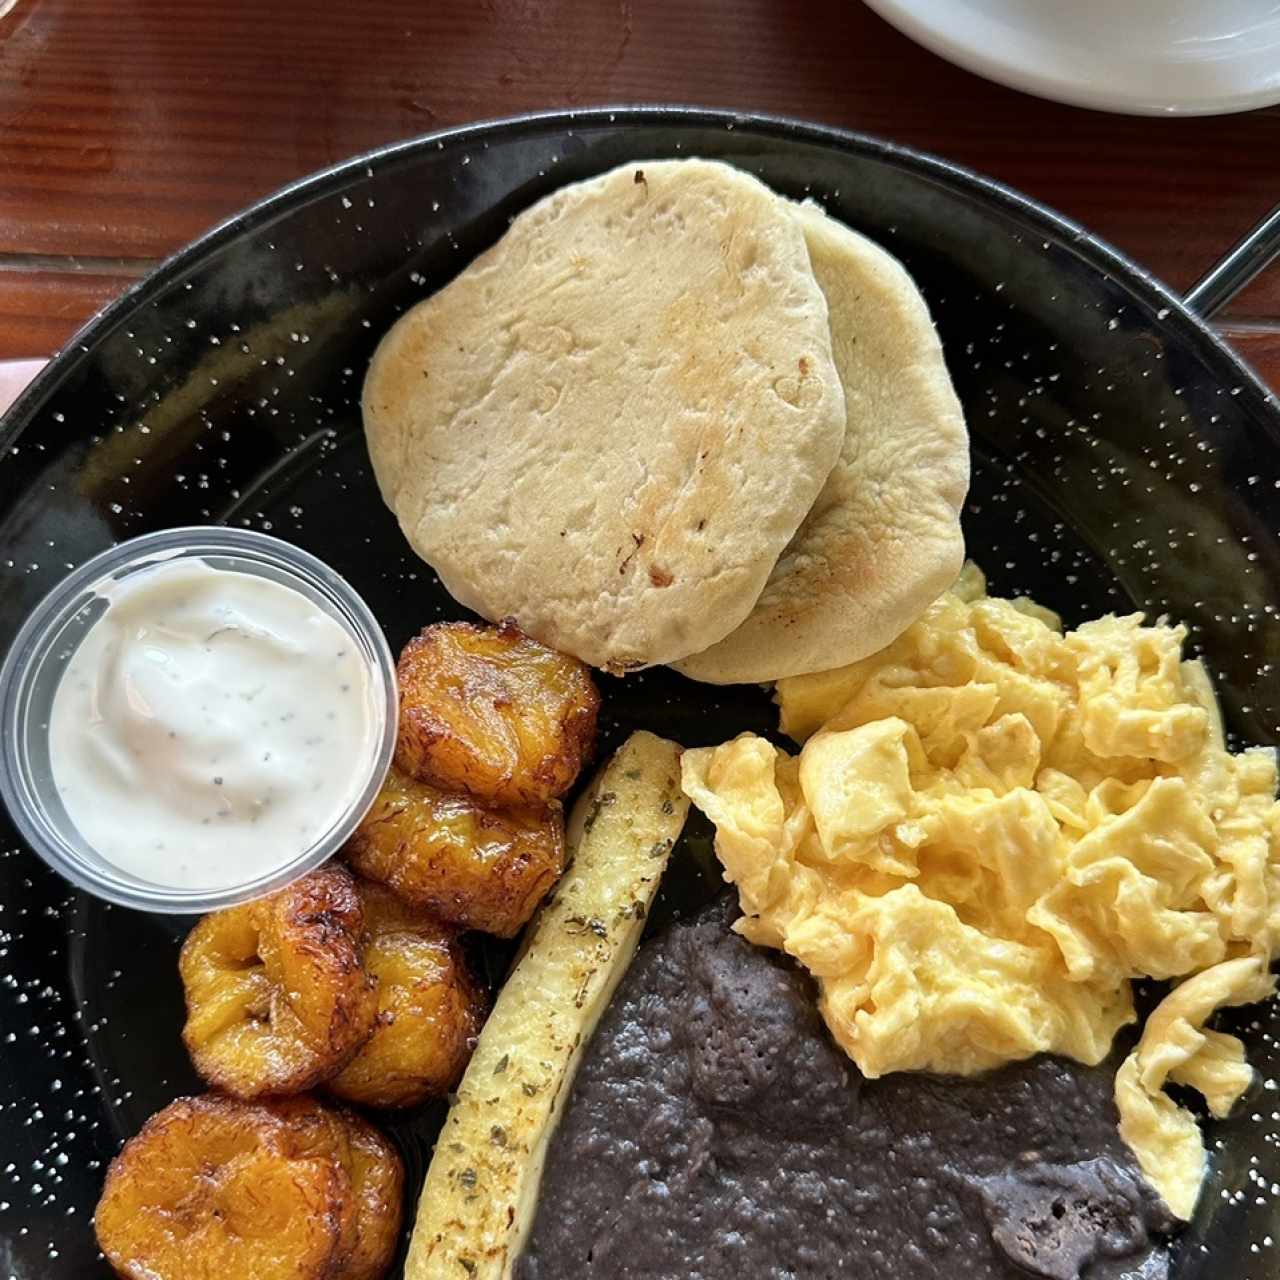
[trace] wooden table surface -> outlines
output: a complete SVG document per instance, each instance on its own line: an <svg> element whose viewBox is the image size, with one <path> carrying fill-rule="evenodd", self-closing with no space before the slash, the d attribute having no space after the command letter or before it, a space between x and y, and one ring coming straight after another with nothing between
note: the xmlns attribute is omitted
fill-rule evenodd
<svg viewBox="0 0 1280 1280"><path fill-rule="evenodd" d="M1135 257L1181 291L1280 198L1280 108L1210 119L1146 119L1102 114L1046 103L986 82L923 51L854 0L700 0L644 4L627 0L367 0L342 6L315 0L216 0L18 0L0 23L0 361L49 355L96 310L163 257L239 207L290 180L379 144L459 123L534 109L625 102L682 102L786 114L876 134L970 165L1045 201ZM1230 339L1271 385L1280 389L1280 271L1278 266L1236 299L1219 321Z"/></svg>

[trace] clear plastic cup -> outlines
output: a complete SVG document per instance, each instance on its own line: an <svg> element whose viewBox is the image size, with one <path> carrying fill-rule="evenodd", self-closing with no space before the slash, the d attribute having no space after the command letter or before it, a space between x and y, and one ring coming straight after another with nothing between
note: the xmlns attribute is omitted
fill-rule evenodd
<svg viewBox="0 0 1280 1280"><path fill-rule="evenodd" d="M114 903L149 911L175 914L205 912L271 892L321 864L341 847L369 808L387 772L395 746L398 708L394 661L377 620L349 583L317 558L279 539L249 530L208 526L171 529L138 537L95 556L66 577L36 606L20 630L0 670L0 793L18 829L35 853L77 887ZM333 618L350 636L367 664L373 696L373 721L367 758L352 763L365 780L349 806L315 841L292 858L249 881L215 889L185 889L141 879L105 860L85 841L65 811L55 786L50 757L50 715L55 691L73 653L106 607L96 588L179 557L201 559L212 566L261 576L295 589Z"/></svg>

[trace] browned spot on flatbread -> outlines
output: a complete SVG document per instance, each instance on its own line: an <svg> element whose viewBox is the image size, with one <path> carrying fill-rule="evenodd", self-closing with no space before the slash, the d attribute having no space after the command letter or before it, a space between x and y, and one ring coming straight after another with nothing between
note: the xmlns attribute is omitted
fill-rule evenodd
<svg viewBox="0 0 1280 1280"><path fill-rule="evenodd" d="M646 534L632 532L631 535L634 545L632 549L622 561L619 567L619 573L623 574L638 550L642 547L646 539Z"/></svg>
<svg viewBox="0 0 1280 1280"><path fill-rule="evenodd" d="M671 585L674 580L672 574L658 566L651 566L649 570L649 576L652 583L655 587L663 588Z"/></svg>

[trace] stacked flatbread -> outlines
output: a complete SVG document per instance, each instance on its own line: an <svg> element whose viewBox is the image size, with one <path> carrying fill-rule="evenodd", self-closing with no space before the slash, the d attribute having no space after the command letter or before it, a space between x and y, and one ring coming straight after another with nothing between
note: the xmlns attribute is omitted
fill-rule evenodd
<svg viewBox="0 0 1280 1280"><path fill-rule="evenodd" d="M879 247L811 205L787 201L744 172L719 163L688 159L630 165L558 191L517 217L502 240L444 288L403 316L378 346L363 390L364 422L377 481L410 542L459 601L492 621L509 617L542 642L617 673L664 662L711 683L767 680L845 665L891 642L957 576L964 556L958 516L968 484L968 435L925 304L905 270Z"/></svg>

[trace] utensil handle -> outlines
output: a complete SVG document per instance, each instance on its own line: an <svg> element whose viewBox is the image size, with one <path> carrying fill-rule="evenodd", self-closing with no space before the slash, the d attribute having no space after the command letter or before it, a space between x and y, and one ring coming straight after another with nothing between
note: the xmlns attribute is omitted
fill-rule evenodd
<svg viewBox="0 0 1280 1280"><path fill-rule="evenodd" d="M1280 253L1280 204L1279 204L1205 273L1185 294L1184 303L1190 310L1206 320L1211 318L1236 295Z"/></svg>

